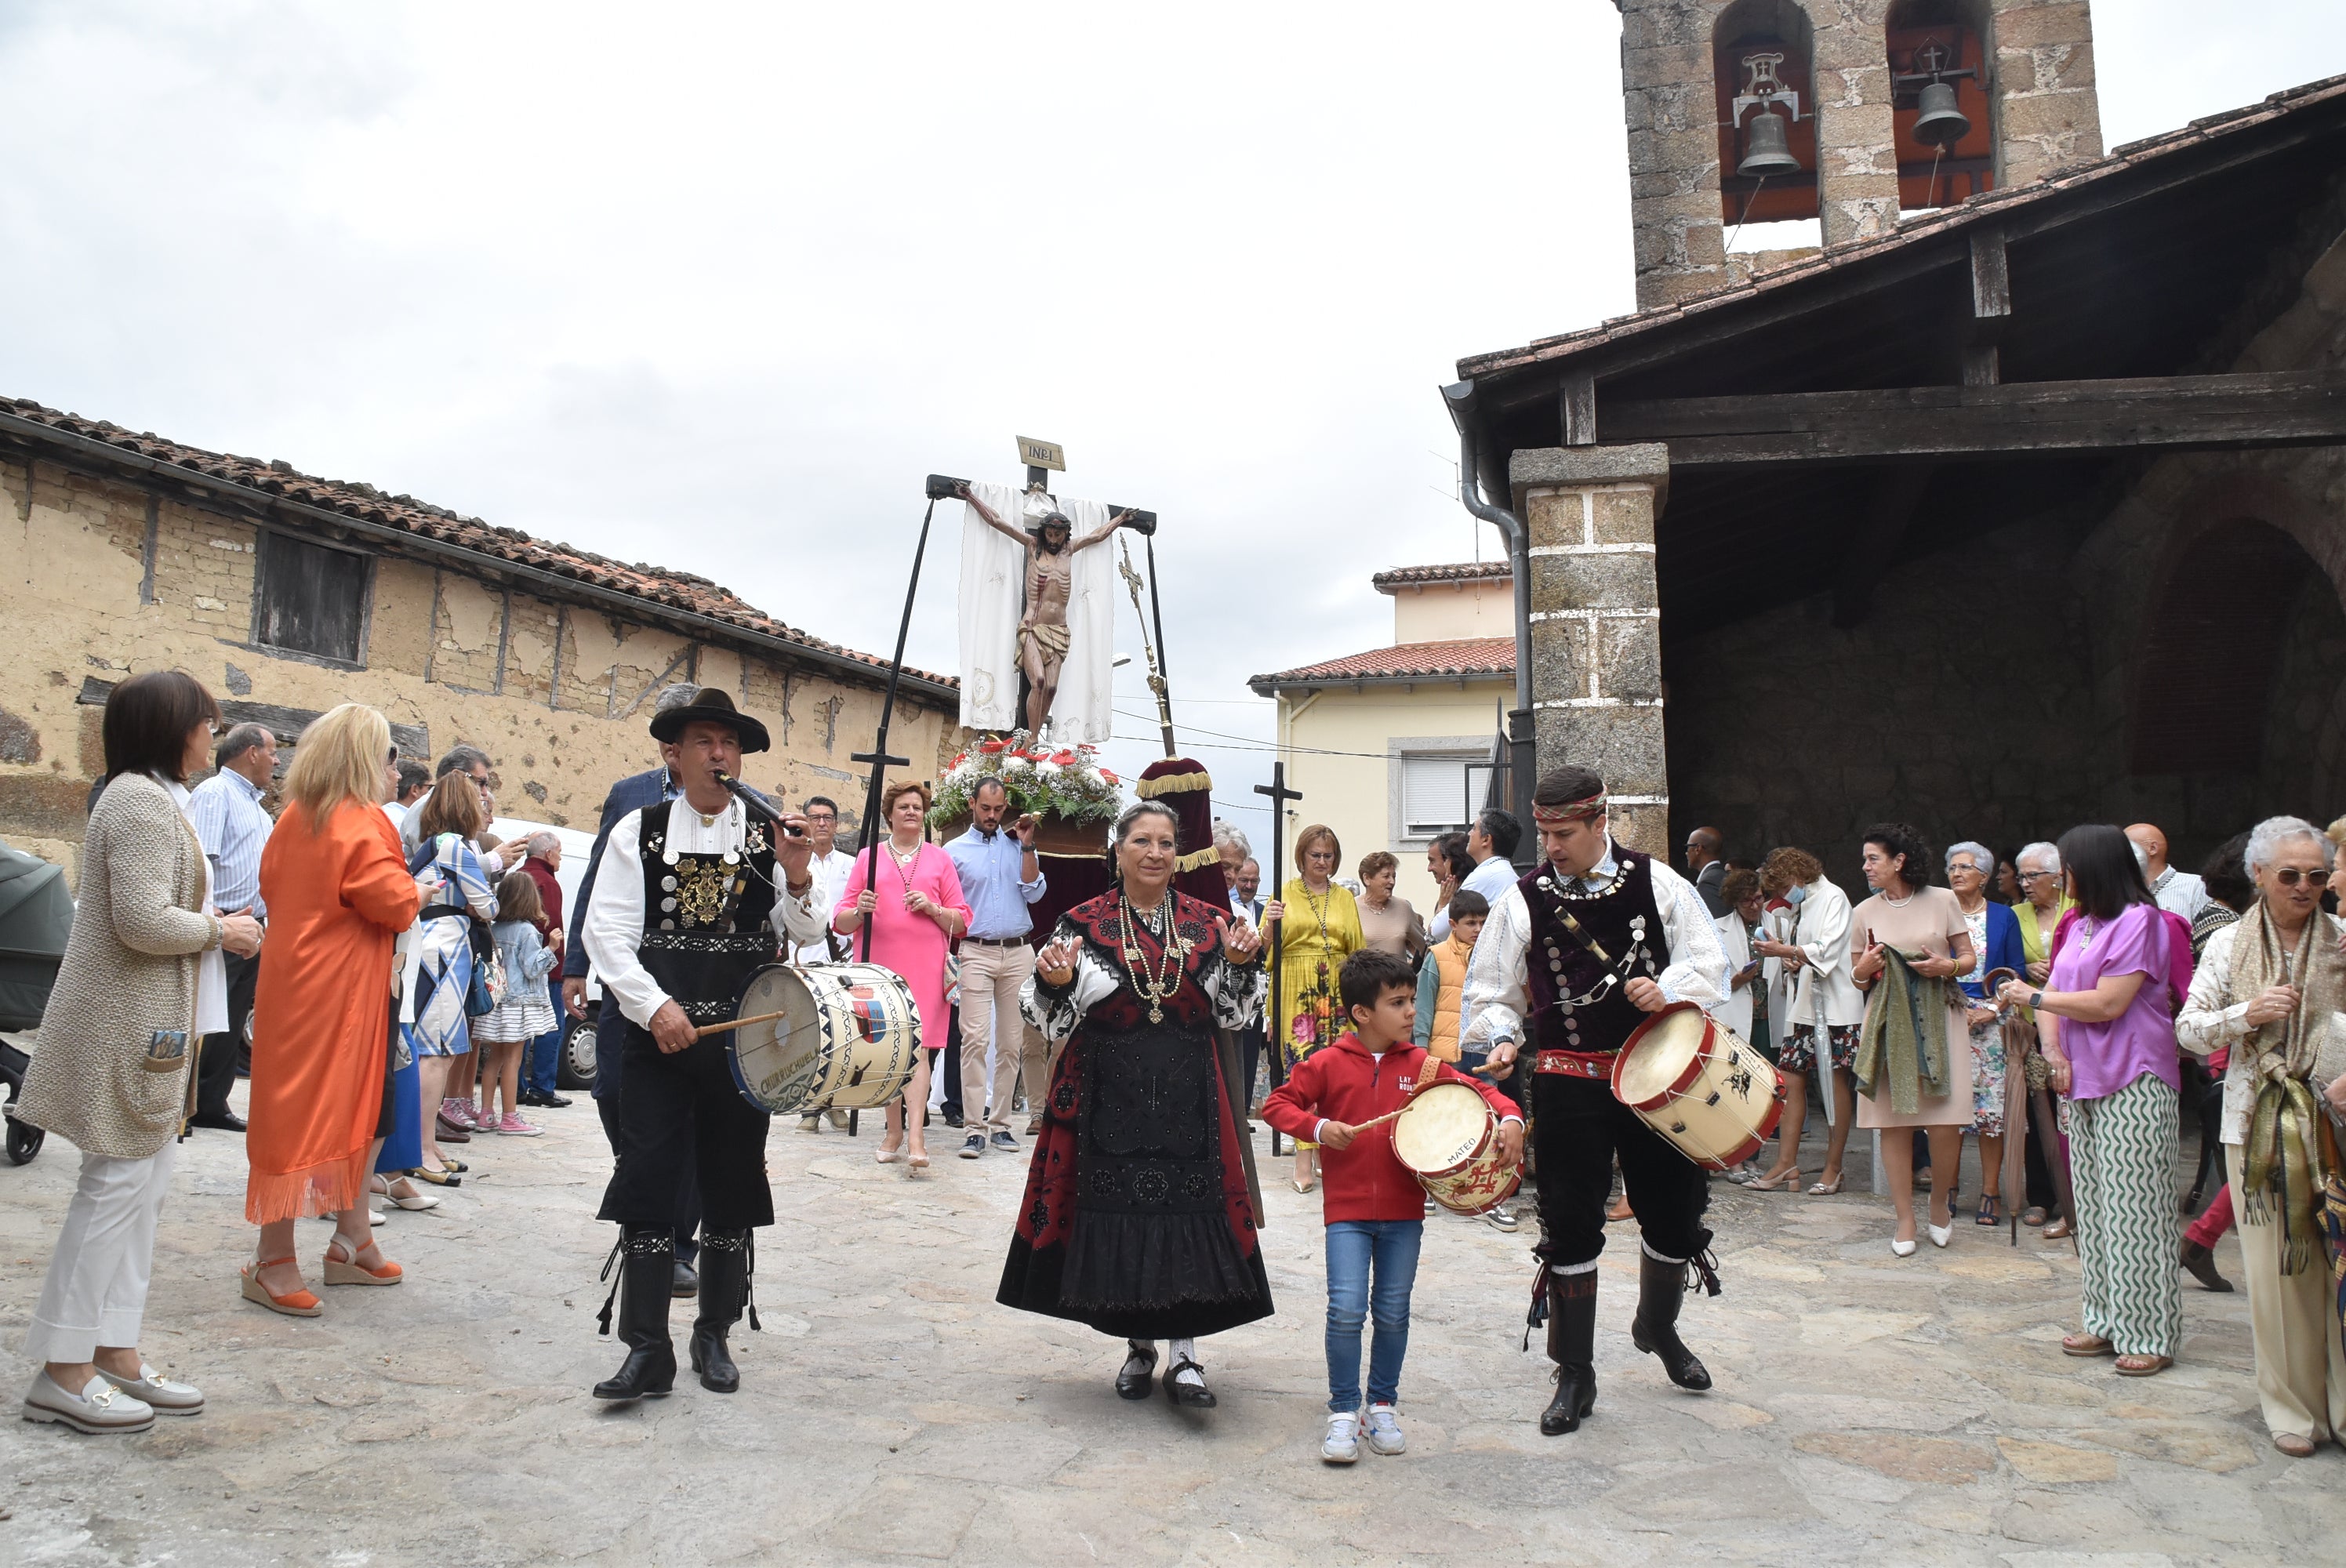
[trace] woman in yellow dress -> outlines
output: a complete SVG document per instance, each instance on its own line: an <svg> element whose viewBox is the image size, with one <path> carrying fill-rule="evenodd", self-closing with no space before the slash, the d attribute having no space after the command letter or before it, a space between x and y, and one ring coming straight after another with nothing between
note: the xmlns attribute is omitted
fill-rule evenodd
<svg viewBox="0 0 2346 1568"><path fill-rule="evenodd" d="M1266 952L1277 929L1280 962L1273 977L1268 1019L1287 1074L1297 1062L1344 1033L1347 1023L1338 998L1337 976L1344 959L1366 944L1354 896L1331 880L1342 855L1337 836L1329 827L1315 824L1301 830L1293 854L1300 875L1288 881L1278 898L1263 905ZM1316 1188L1316 1145L1297 1140L1293 1185L1300 1194Z"/></svg>

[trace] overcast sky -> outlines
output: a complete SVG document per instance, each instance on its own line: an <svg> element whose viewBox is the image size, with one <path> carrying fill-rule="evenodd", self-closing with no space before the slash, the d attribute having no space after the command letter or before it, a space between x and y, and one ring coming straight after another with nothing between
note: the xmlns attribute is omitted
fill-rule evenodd
<svg viewBox="0 0 2346 1568"><path fill-rule="evenodd" d="M1263 750L1216 747L1209 732L1268 739L1271 715L1244 677L1388 641L1391 605L1367 585L1376 568L1497 553L1455 502L1454 437L1435 392L1457 357L1594 323L1633 307L1615 6L1599 0L1384 5L599 6L15 4L0 11L0 81L16 129L0 240L15 308L0 354L0 392L428 500L603 554L703 573L814 634L884 654L892 639L927 472L1017 482L1015 434L1059 441L1070 454L1063 494L1154 507L1178 718L1232 807L1268 774ZM2106 0L2095 14L2104 133L2112 146L2346 68L2346 6L2336 0ZM909 657L950 670L958 520L941 517ZM1135 768L1155 753L1137 665L1119 673L1120 760Z"/></svg>

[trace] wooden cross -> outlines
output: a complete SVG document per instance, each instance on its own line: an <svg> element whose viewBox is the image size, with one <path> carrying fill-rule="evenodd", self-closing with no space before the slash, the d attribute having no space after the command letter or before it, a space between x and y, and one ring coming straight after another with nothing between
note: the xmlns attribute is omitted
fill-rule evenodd
<svg viewBox="0 0 2346 1568"><path fill-rule="evenodd" d="M1270 988L1265 1020L1266 1044L1270 1049L1274 1088L1283 1084L1285 1075L1283 1052L1280 1032L1287 1027L1280 1009L1280 972L1284 920L1272 928L1270 946ZM1255 786L1255 792L1270 798L1272 815L1272 872L1274 891L1280 888L1285 862L1283 850L1284 819L1287 803L1302 799L1302 793L1286 787L1283 760L1274 760L1271 784ZM1280 1134L1272 1129L1270 1156L1276 1158L1280 1155Z"/></svg>

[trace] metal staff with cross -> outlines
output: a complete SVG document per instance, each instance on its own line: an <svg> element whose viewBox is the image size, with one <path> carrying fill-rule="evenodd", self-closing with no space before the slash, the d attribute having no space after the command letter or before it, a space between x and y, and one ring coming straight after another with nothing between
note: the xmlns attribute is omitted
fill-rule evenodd
<svg viewBox="0 0 2346 1568"><path fill-rule="evenodd" d="M1282 1085L1286 1077L1282 1032L1288 1029L1280 1007L1284 919L1272 925L1270 953L1270 993L1265 1021L1266 1043L1271 1054L1272 1087ZM1284 759L1273 761L1271 784L1255 786L1255 792L1270 797L1272 822L1272 868L1274 879L1282 879L1284 863L1284 820L1288 803L1300 800L1302 793L1288 788L1284 777ZM1271 1157L1279 1157L1280 1135L1275 1126L1271 1133ZM1275 880L1274 889L1282 884Z"/></svg>

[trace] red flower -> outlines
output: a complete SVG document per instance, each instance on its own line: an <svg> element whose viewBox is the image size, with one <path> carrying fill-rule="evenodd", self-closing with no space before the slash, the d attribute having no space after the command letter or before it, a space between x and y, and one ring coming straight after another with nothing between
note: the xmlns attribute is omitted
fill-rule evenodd
<svg viewBox="0 0 2346 1568"><path fill-rule="evenodd" d="M1103 768L1098 770L1101 778L1106 783L1111 786L1117 786L1120 782L1118 777L1110 769Z"/></svg>
<svg viewBox="0 0 2346 1568"><path fill-rule="evenodd" d="M1005 740L997 738L982 741L978 748L981 752L991 755L1000 753L1008 748L1009 743Z"/></svg>
<svg viewBox="0 0 2346 1568"><path fill-rule="evenodd" d="M1076 761L1076 755L1072 749L1063 749L1051 755L1050 760L1063 767L1072 765Z"/></svg>

